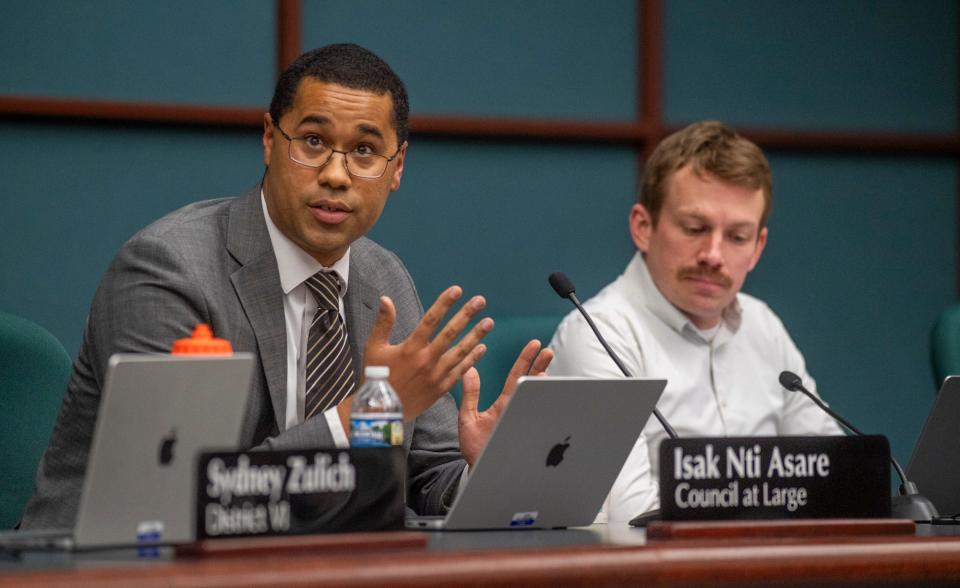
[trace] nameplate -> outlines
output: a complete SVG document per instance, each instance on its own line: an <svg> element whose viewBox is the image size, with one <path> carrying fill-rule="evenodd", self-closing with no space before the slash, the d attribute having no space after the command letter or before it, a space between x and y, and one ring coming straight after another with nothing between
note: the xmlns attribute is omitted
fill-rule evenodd
<svg viewBox="0 0 960 588"><path fill-rule="evenodd" d="M349 532L404 529L404 496L406 464L402 447L372 448L283 451L219 452L201 453L198 460L195 520L196 539L307 534L312 533Z"/></svg>
<svg viewBox="0 0 960 588"><path fill-rule="evenodd" d="M694 438L664 440L659 447L661 517L667 521L757 519L848 518L881 518L890 516L890 452L887 438L877 435L871 436Z"/></svg>

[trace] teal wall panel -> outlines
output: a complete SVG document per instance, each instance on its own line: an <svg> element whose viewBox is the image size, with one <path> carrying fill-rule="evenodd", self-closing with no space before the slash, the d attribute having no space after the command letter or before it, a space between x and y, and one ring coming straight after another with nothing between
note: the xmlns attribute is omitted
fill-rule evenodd
<svg viewBox="0 0 960 588"><path fill-rule="evenodd" d="M245 106L262 104L270 98L275 64L275 10L272 2L253 0L166 0L160 3L147 0L45 0L41 2L18 2L3 0L0 29L0 93L10 94L155 102L171 102Z"/></svg>
<svg viewBox="0 0 960 588"><path fill-rule="evenodd" d="M935 395L930 374L929 333L937 314L955 299L957 167L952 160L898 158L804 157L773 154L775 193L768 246L757 268L748 279L746 290L761 297L779 314L804 354L825 399L865 431L887 433L896 456L906 462Z"/></svg>
<svg viewBox="0 0 960 588"><path fill-rule="evenodd" d="M565 311L568 303L558 298L546 282L548 274L563 269L586 291L594 291L619 272L633 249L626 231L628 209L635 198L634 151L624 147L572 146L542 144L476 143L438 140L421 142L414 138L406 159L403 183L394 195L371 236L404 258L427 305L447 286L457 283L470 293L483 293L488 299L490 315Z"/></svg>
<svg viewBox="0 0 960 588"><path fill-rule="evenodd" d="M437 0L419 0L398 3L381 0L367 0L361 4L305 0L303 11L303 44L306 49L337 42L356 42L383 56L407 83L413 113L631 120L636 117L636 66L635 1L629 0L586 2L575 0L493 0L481 2L444 2Z"/></svg>
<svg viewBox="0 0 960 588"><path fill-rule="evenodd" d="M953 132L957 124L957 3L950 0L867 0L780 2L761 0L665 0L665 116L677 124L711 117L742 125L822 129L930 132Z"/></svg>
<svg viewBox="0 0 960 588"><path fill-rule="evenodd" d="M262 172L262 154L257 131L218 132L97 125L72 126L0 122L0 157L5 185L0 201L0 310L27 317L47 328L61 340L74 358L80 345L84 322L96 285L119 246L144 225L170 211L195 200L232 195L258 181Z"/></svg>

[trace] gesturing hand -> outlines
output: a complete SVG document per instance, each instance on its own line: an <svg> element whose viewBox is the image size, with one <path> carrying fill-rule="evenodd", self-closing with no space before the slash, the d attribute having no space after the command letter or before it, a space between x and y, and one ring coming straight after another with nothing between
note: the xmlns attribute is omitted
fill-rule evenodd
<svg viewBox="0 0 960 588"><path fill-rule="evenodd" d="M486 411L478 412L478 405L480 386L480 380L477 369L470 367L463 376L463 383L459 422L460 450L469 465L473 465L484 447L496 422L511 399L519 378L525 375L542 376L553 357L553 351L547 348L541 349L541 343L537 340L531 340L522 350L509 372L499 397Z"/></svg>
<svg viewBox="0 0 960 588"><path fill-rule="evenodd" d="M364 348L364 365L389 365L391 385L395 388L403 406L405 420L410 421L432 405L438 398L448 391L485 352L487 348L479 342L494 326L491 318L481 319L457 344L452 344L475 316L486 306L483 296L474 296L433 336L447 312L462 295L462 290L457 286L452 286L442 293L424 315L412 333L400 344L390 345L389 336L396 318L396 310L389 297L380 297L379 315Z"/></svg>

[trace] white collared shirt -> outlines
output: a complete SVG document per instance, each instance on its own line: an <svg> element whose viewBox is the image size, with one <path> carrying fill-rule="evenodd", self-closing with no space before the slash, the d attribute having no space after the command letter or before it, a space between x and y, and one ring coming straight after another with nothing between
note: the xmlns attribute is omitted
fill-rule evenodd
<svg viewBox="0 0 960 588"><path fill-rule="evenodd" d="M765 436L809 434L824 435L843 434L839 426L807 398L782 388L777 377L783 369L797 373L815 394L815 383L806 370L804 358L773 311L764 303L742 292L724 313L716 333L698 331L686 316L664 298L653 282L641 254L637 252L622 275L584 304L603 335L633 375L668 379L657 407L680 436ZM666 434L655 417L649 418L612 489L597 521L625 521L658 506L658 448ZM579 312L571 312L561 323L550 344L556 355L549 369L549 375L621 377L621 372L600 345Z"/></svg>
<svg viewBox="0 0 960 588"><path fill-rule="evenodd" d="M305 282L319 270L337 271L342 281L342 286L339 300L340 314L346 324L343 299L348 286L350 249L330 268L325 267L284 235L271 219L261 189L261 202L268 231L277 262L282 290L286 332L287 364L285 425L288 429L304 421L305 377L305 352L310 326L316 313L316 303ZM337 447L349 447L349 442L336 408L332 407L323 413Z"/></svg>

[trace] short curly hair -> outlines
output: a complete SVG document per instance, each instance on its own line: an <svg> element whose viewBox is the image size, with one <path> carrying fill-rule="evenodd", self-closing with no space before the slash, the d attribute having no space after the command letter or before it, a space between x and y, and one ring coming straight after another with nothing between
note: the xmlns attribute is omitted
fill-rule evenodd
<svg viewBox="0 0 960 588"><path fill-rule="evenodd" d="M369 91L378 94L390 93L393 105L393 122L397 134L398 146L403 144L409 136L408 125L409 107L407 91L403 82L385 61L370 51L355 44L334 44L308 51L300 56L279 76L270 106L270 115L273 120L279 122L282 115L292 109L295 96L302 78L307 77L357 90Z"/></svg>

